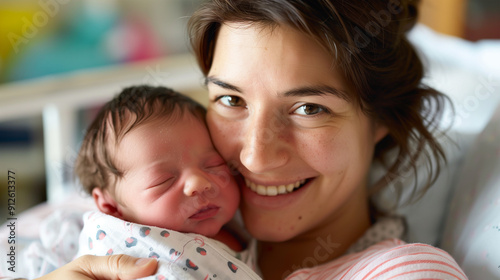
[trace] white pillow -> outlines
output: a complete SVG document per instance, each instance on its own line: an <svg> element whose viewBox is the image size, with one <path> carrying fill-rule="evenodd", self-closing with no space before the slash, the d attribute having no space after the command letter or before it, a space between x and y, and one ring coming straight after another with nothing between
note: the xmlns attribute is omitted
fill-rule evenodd
<svg viewBox="0 0 500 280"><path fill-rule="evenodd" d="M436 182L427 192L423 198L413 204L398 208L395 213L406 217L408 228L407 242L419 242L434 245L438 244L443 231L449 202L465 154L473 141L486 125L500 101L500 69L494 58L500 56L500 41L490 41L470 42L462 39L444 35L437 33L422 25L417 25L408 35L409 40L413 43L422 57L426 70L426 75L424 83L448 95L451 99L457 111L454 116L449 107L445 108L442 126L448 128L452 120L454 124L449 132L450 139L441 138L440 141L444 148L447 158L447 165L442 167L441 172ZM402 197L408 197L411 193L415 178L411 172L398 178L395 183L406 187ZM394 196L390 188L377 197L375 203L378 208L385 209L394 202ZM428 173L425 166L418 166L419 175L417 188L421 189ZM385 171L379 166L374 166L370 176L371 182L376 181Z"/></svg>
<svg viewBox="0 0 500 280"><path fill-rule="evenodd" d="M475 135L468 135L452 131L448 133L448 138L442 137L438 139L444 149L447 159L447 164L441 164L441 171L435 183L430 187L422 198L412 204L400 205L394 210L394 202L398 199L392 186L398 186L403 189L401 200L406 202L412 196L415 185L415 176L412 169L402 174L397 178L383 191L372 200L378 209L388 212L390 214L404 216L406 220L407 230L405 241L412 243L424 243L436 246L438 243L442 232L448 203L455 179L466 150ZM428 178L428 171L425 165L419 163L417 173L418 171L417 191L422 189ZM370 177L370 182L374 183L386 173L386 169L375 163L371 170Z"/></svg>
<svg viewBox="0 0 500 280"><path fill-rule="evenodd" d="M445 230L443 236L441 247L452 255L470 279L500 279L500 105L487 126L477 138L467 153L464 164L458 174L458 179L447 217Z"/></svg>

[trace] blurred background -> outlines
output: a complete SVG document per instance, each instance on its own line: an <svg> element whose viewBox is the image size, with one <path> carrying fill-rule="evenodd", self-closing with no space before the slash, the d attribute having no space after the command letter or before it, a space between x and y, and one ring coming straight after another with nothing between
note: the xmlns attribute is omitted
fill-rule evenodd
<svg viewBox="0 0 500 280"><path fill-rule="evenodd" d="M185 26L189 16L201 1L193 0L149 0L145 1L123 0L98 1L94 0L77 1L63 0L44 0L38 1L0 0L0 7L0 43L0 83L5 83L29 79L81 69L126 63L185 52L187 51Z"/></svg>
<svg viewBox="0 0 500 280"><path fill-rule="evenodd" d="M108 0L104 1L88 0L83 1L59 0L0 0L0 218L7 214L7 171L12 168L17 173L17 192L16 209L18 213L37 203L47 200L47 181L52 179L52 184L65 184L70 182L72 166L78 147L78 140L101 102L108 99L119 91L123 80L129 79L131 83L152 82L159 83L178 69L169 70L173 60L188 52L186 30L186 24L189 16L199 4L201 0ZM57 100L57 96L89 95L95 95L83 100L68 102ZM71 129L75 135L62 143L56 139L63 128ZM56 149L56 158L47 159L46 149ZM121 84L105 90L98 86L110 83ZM47 173L56 174L63 177L49 179ZM68 92L80 89L81 93ZM61 110L61 105L70 107ZM186 64L182 61L175 64Z"/></svg>
<svg viewBox="0 0 500 280"><path fill-rule="evenodd" d="M124 85L145 82L170 85L180 91L191 92L202 101L201 77L187 47L186 24L190 15L202 0L86 0L82 1L60 0L0 0L0 216L3 223L7 207L7 172L10 168L16 172L17 197L16 208L18 213L36 204L48 200L57 201L64 197L49 189L63 191L72 181L72 166L85 128L101 104L119 91ZM473 42L500 38L500 0L424 0L420 21L437 32Z"/></svg>

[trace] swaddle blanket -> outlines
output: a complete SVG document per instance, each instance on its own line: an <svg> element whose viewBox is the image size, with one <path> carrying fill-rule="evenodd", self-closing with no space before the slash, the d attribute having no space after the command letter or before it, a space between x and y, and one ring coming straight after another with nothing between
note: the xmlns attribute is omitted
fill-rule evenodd
<svg viewBox="0 0 500 280"><path fill-rule="evenodd" d="M84 226L80 235L78 256L87 254L96 255L126 254L138 257L157 258L159 263L157 274L142 279L150 280L173 279L262 279L252 269L256 268L255 255L255 244L250 244L249 248L242 252L235 252L221 242L193 233L182 233L167 229L132 223L98 212L93 211L84 214Z"/></svg>
<svg viewBox="0 0 500 280"><path fill-rule="evenodd" d="M78 251L78 237L83 226L82 215L85 211L81 210L56 210L40 222L38 230L38 234L25 232L25 228L18 232L16 243L16 248L18 257L14 271L8 270L5 266L6 262L0 263L0 277L24 278L33 279L44 275L58 268L71 261ZM28 219L31 217L23 217L23 219ZM39 238L33 237L34 236L39 236Z"/></svg>

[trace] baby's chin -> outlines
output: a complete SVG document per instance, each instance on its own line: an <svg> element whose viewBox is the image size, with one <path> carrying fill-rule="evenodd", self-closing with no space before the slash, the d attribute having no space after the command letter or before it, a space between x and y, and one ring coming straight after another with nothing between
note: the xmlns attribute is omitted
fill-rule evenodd
<svg viewBox="0 0 500 280"><path fill-rule="evenodd" d="M205 226L201 227L177 227L169 225L162 225L158 224L156 225L152 225L154 226L168 230L171 230L183 233L192 233L201 235L212 238L212 237L216 236L221 229L223 225L218 225L209 227Z"/></svg>
<svg viewBox="0 0 500 280"><path fill-rule="evenodd" d="M175 231L183 233L192 233L202 235L211 238L217 235L223 226L220 222L212 221L209 224L207 220L202 223L197 225L181 226L177 226L167 223L144 223L138 222L133 219L129 219L126 221L136 224L147 226L152 226L164 229L169 230Z"/></svg>
<svg viewBox="0 0 500 280"><path fill-rule="evenodd" d="M188 232L199 234L204 236L212 238L216 236L220 231L222 228L222 224L215 224L215 223L212 225L201 225L194 230Z"/></svg>

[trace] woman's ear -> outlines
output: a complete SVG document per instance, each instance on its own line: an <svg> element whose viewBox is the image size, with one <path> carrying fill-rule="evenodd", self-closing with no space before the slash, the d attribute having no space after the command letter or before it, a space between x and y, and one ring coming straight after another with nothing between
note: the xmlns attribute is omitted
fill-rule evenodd
<svg viewBox="0 0 500 280"><path fill-rule="evenodd" d="M379 122L375 122L374 139L376 144L381 140L386 137L389 131L386 125Z"/></svg>
<svg viewBox="0 0 500 280"><path fill-rule="evenodd" d="M118 204L111 194L106 190L104 190L98 187L95 187L92 191L92 195L97 206L100 211L104 213L118 218L122 218L122 216L121 212L118 208Z"/></svg>

